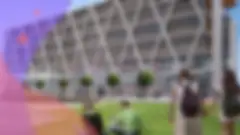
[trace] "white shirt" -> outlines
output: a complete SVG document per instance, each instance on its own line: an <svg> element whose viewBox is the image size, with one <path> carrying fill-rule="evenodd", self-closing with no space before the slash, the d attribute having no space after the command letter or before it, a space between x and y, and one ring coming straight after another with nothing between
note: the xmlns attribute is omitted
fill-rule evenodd
<svg viewBox="0 0 240 135"><path fill-rule="evenodd" d="M173 87L173 91L175 96L174 99L176 106L175 129L175 135L184 135L185 133L184 128L185 130L184 125L184 119L182 114L181 113L180 105L181 105L182 100L185 86L189 85L191 89L192 90L196 92L198 92L198 84L195 82L194 81L190 82L186 80L180 82L174 83Z"/></svg>

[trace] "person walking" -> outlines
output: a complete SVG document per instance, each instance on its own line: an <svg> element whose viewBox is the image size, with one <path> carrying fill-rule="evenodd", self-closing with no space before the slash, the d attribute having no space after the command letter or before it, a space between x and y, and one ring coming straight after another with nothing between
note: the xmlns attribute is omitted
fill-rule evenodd
<svg viewBox="0 0 240 135"><path fill-rule="evenodd" d="M170 107L169 118L169 122L173 124L174 124L174 135L202 135L201 112L202 114L202 103L199 96L197 83L193 79L192 75L190 73L187 69L182 69L179 74L177 83L173 87Z"/></svg>
<svg viewBox="0 0 240 135"><path fill-rule="evenodd" d="M222 135L236 135L235 130L235 122L238 116L240 116L240 90L237 81L236 77L233 71L229 70L225 70L223 76L222 82L223 86L223 90L218 93L219 100L217 101L220 101L221 123Z"/></svg>

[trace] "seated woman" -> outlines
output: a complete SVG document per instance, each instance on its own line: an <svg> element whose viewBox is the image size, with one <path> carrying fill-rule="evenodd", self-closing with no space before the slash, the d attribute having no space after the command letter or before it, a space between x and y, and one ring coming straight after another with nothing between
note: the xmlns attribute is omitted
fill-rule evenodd
<svg viewBox="0 0 240 135"><path fill-rule="evenodd" d="M114 135L141 135L141 128L142 130L141 120L140 118L135 112L131 106L130 102L126 101L122 101L120 104L122 109L123 109L116 117L111 124L109 130L110 133Z"/></svg>

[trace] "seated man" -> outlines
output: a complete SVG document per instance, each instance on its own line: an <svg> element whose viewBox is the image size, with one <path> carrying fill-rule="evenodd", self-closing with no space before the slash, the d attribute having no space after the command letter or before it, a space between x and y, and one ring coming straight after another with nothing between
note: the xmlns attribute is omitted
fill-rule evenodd
<svg viewBox="0 0 240 135"><path fill-rule="evenodd" d="M104 133L104 126L102 118L102 115L96 110L95 109L93 103L87 103L89 104L85 104L84 109L85 109L84 112L84 117L87 123L88 125L89 123L89 127L92 127L89 129L92 129L94 133L91 133L91 135L103 135Z"/></svg>
<svg viewBox="0 0 240 135"><path fill-rule="evenodd" d="M118 114L112 123L109 130L110 130L110 133L114 135L141 135L141 120L140 118L131 107L131 106L130 102L127 101L123 101L120 103L123 110Z"/></svg>

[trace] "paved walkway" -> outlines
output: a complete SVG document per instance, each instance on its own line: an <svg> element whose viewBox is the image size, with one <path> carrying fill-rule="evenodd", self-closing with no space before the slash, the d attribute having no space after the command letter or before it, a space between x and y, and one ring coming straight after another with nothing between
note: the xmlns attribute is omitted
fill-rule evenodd
<svg viewBox="0 0 240 135"><path fill-rule="evenodd" d="M70 109L65 105L58 104L34 103L29 103L28 106L31 118L33 124L35 129L36 135L76 135L77 130L81 130L82 127L83 129L83 122L79 116L75 111Z"/></svg>
<svg viewBox="0 0 240 135"><path fill-rule="evenodd" d="M29 103L25 104L18 102L11 102L13 103L7 102L0 102L0 115L1 119L0 123L1 129L0 128L1 133L5 133L7 134L14 135L17 133L21 133L21 135L76 135L76 132L83 130L84 126L84 122L80 116L74 109L70 109L67 105L58 103ZM25 110L24 112L20 113L18 109Z"/></svg>

